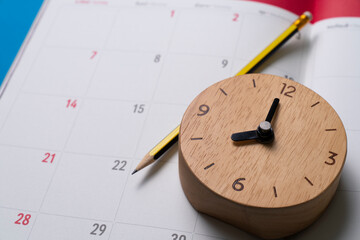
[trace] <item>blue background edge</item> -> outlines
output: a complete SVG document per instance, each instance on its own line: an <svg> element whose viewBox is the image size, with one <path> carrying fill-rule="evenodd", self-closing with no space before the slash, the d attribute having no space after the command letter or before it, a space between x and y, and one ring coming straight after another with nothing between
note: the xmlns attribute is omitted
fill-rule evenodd
<svg viewBox="0 0 360 240"><path fill-rule="evenodd" d="M25 38L41 6L44 0L0 0L0 30L1 34L0 41L0 85L1 85Z"/></svg>

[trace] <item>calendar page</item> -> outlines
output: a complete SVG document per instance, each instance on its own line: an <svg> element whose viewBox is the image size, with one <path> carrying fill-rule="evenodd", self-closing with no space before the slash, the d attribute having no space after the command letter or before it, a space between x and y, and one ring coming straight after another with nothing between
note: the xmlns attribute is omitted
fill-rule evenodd
<svg viewBox="0 0 360 240"><path fill-rule="evenodd" d="M282 9L261 3L217 0L189 1L50 0L45 2L2 88L0 104L0 240L121 239L129 240L150 239L188 240L257 239L236 228L194 210L187 200L180 186L177 161L177 147L173 147L159 162L135 175L130 174L143 156L158 142L179 124L186 107L197 94L210 85L235 74L295 20L298 16ZM360 178L357 173L360 168L358 157L360 152L355 143L360 139L360 129L356 121L360 116L359 109L353 104L359 102L359 49L350 48L360 41L360 22L358 18L328 19L304 28L273 56L259 71L289 78L314 88L333 105L343 119L349 139L348 158L339 190L326 213L313 225L290 239L358 239L360 219ZM345 60L339 65L339 58Z"/></svg>
<svg viewBox="0 0 360 240"><path fill-rule="evenodd" d="M330 103L340 116L346 130L347 138L347 156L337 192L334 199L325 213L316 223L307 230L299 234L299 239L358 239L360 235L360 208L359 204L360 200L360 151L358 142L360 141L360 128L357 123L360 119L360 110L359 106L360 100L360 68L358 67L360 62L360 49L358 44L360 41L360 17L355 18L335 18L321 21L311 26L310 40L311 44L310 51L308 52L304 83L319 94Z"/></svg>

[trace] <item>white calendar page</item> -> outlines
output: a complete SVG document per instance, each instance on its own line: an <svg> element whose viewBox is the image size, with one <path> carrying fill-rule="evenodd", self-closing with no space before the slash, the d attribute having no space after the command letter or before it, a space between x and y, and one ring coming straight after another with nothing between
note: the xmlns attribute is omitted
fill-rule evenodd
<svg viewBox="0 0 360 240"><path fill-rule="evenodd" d="M292 23L297 16L282 9L259 3L215 0L193 1L120 1L94 0L54 0L45 2L25 43L5 81L0 102L0 239L5 240L122 239L127 240L152 239L186 240L257 239L238 229L195 211L184 196L179 182L176 146L159 162L131 177L131 172L146 153L179 123L186 107L195 96L209 85L233 75ZM349 139L347 161L339 189L327 212L313 225L290 239L356 239L360 234L360 203L359 150L356 143L360 138L360 129L356 121L360 116L358 107L360 87L359 48L353 48L360 40L360 18L341 18L321 21L313 26L308 26L276 53L259 71L291 78L313 88L332 104L342 117Z"/></svg>

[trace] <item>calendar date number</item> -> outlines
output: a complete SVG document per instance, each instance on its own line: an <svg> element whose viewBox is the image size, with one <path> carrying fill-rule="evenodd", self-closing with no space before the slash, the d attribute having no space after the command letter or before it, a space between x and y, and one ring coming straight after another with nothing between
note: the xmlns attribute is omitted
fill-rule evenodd
<svg viewBox="0 0 360 240"><path fill-rule="evenodd" d="M186 236L184 235L180 235L176 233L175 233L170 236L172 236L172 240L186 240Z"/></svg>
<svg viewBox="0 0 360 240"><path fill-rule="evenodd" d="M95 223L94 225L93 223L93 230L89 233L92 235L96 235L100 236L105 233L106 229L106 225L104 224Z"/></svg>
<svg viewBox="0 0 360 240"><path fill-rule="evenodd" d="M77 100L75 99L76 100L70 99L67 100L66 108L76 108L77 104Z"/></svg>
<svg viewBox="0 0 360 240"><path fill-rule="evenodd" d="M20 217L13 223L20 225L24 225L25 226L29 224L30 223L31 215L32 214L28 214L20 213L16 216Z"/></svg>
<svg viewBox="0 0 360 240"><path fill-rule="evenodd" d="M125 171L125 167L127 163L127 161L123 160L122 161L118 160L115 160L114 163L115 164L112 169L112 170L121 171Z"/></svg>
<svg viewBox="0 0 360 240"><path fill-rule="evenodd" d="M55 153L52 154L48 152L44 154L45 159L44 157L42 161L44 163L53 163L54 160L56 155Z"/></svg>
<svg viewBox="0 0 360 240"><path fill-rule="evenodd" d="M145 109L145 104L136 104L132 107L134 107L133 113L137 114L135 113L139 114L143 113Z"/></svg>

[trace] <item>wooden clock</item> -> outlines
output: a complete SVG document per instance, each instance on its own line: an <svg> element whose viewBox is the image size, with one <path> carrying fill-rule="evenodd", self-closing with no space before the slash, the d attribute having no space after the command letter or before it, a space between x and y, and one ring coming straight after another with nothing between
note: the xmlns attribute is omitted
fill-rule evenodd
<svg viewBox="0 0 360 240"><path fill-rule="evenodd" d="M332 107L320 96L306 87L289 79L265 74L248 74L223 80L211 86L198 95L189 106L184 115L180 126L179 143L179 170L182 187L189 201L195 209L229 223L260 237L270 239L291 235L305 228L315 221L327 207L337 188L347 152L347 142L345 130L340 118Z"/></svg>

